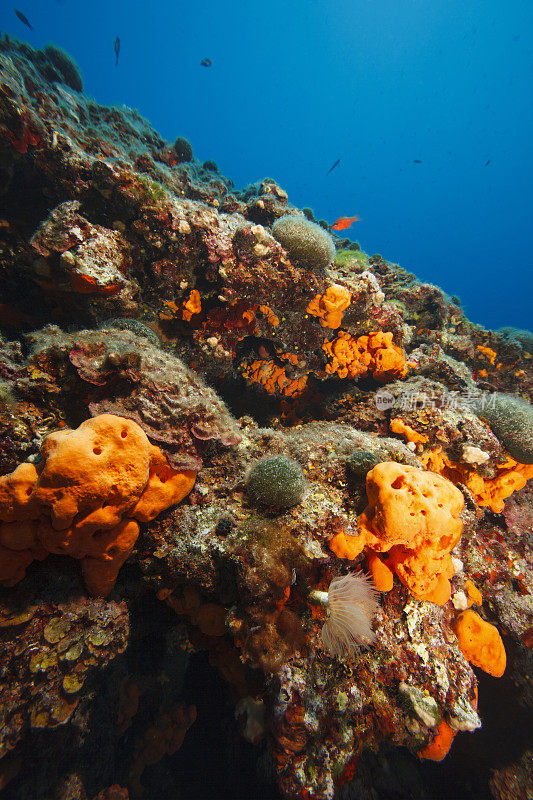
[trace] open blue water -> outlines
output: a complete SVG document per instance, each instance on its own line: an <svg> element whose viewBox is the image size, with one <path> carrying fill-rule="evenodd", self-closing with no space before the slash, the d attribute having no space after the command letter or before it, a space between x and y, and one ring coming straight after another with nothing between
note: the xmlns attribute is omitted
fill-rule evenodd
<svg viewBox="0 0 533 800"><path fill-rule="evenodd" d="M348 232L369 253L376 252L460 297L470 318L491 328L507 325L532 328L533 137L533 1L527 0L247 0L179 2L175 0L15 0L34 28L32 32L15 17L14 6L4 0L0 13L0 29L40 47L51 41L70 51L82 70L86 91L102 103L135 106L171 142L179 134L189 138L199 159L212 159L239 187L269 175L283 185L294 205L313 207L316 216L332 222L342 214L362 217ZM114 41L118 34L121 42L119 65L115 67ZM340 157L340 164L327 176L328 169ZM211 68L199 63L210 57Z"/></svg>

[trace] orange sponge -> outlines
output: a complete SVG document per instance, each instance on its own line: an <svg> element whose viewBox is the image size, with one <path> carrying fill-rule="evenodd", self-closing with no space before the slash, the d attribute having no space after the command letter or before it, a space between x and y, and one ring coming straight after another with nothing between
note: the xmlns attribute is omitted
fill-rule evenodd
<svg viewBox="0 0 533 800"><path fill-rule="evenodd" d="M150 446L150 462L148 482L139 500L128 515L140 521L151 521L163 510L178 503L188 495L194 485L197 473L193 471L176 471L169 466L165 456L157 446Z"/></svg>
<svg viewBox="0 0 533 800"><path fill-rule="evenodd" d="M456 619L453 625L458 640L459 646L466 659L475 666L496 677L501 677L504 673L506 666L506 655L504 646L499 633L495 626L485 621L474 611L467 609Z"/></svg>
<svg viewBox="0 0 533 800"><path fill-rule="evenodd" d="M182 316L185 321L190 321L193 315L201 313L201 299L198 290L194 289L190 293L188 300L183 303L183 309Z"/></svg>
<svg viewBox="0 0 533 800"><path fill-rule="evenodd" d="M139 534L139 526L134 520L123 520L114 528L101 532L99 536L89 540L86 549L87 553L81 561L85 583L89 592L96 596L107 596L115 584L119 570L130 554Z"/></svg>
<svg viewBox="0 0 533 800"><path fill-rule="evenodd" d="M382 382L405 377L406 371L406 364L405 355L402 349L393 344L393 334L389 332L378 331L356 338L344 331L340 331L336 339L324 342L322 349L330 356L330 360L325 369L328 374L337 374L341 378L355 378L370 371L375 380Z"/></svg>
<svg viewBox="0 0 533 800"><path fill-rule="evenodd" d="M469 489L478 505L491 508L494 512L499 513L503 511L506 499L514 492L523 488L529 479L533 478L533 465L520 464L509 456L504 463L498 465L496 475L492 478L484 478L480 475L474 469L460 463L452 461L440 447L424 454L421 459L426 467L445 476L454 483L462 483Z"/></svg>
<svg viewBox="0 0 533 800"><path fill-rule="evenodd" d="M366 546L379 553L388 553L386 567L394 571L415 597L442 604L449 599L451 591L449 579L455 572L449 553L457 543L462 533L462 523L460 516L464 506L462 493L448 481L442 477L420 469L391 462L381 462L367 474L367 495L370 503L359 518L360 536L348 537L343 533L336 534L329 546L340 557L355 558Z"/></svg>
<svg viewBox="0 0 533 800"><path fill-rule="evenodd" d="M139 499L148 482L150 461L150 444L144 431L134 422L111 414L103 414L84 422L75 430L66 429L49 435L45 440L41 449L44 462L35 494L41 504L49 507L53 527L59 530L69 527L76 516L83 515L85 522L93 524L97 527L112 527L118 523L125 512L129 511Z"/></svg>
<svg viewBox="0 0 533 800"><path fill-rule="evenodd" d="M33 491L37 482L37 472L34 465L30 463L22 463L13 472L0 478L0 521L11 522L37 518L39 514L39 507Z"/></svg>
<svg viewBox="0 0 533 800"><path fill-rule="evenodd" d="M367 563L372 579L374 585L378 591L383 592L390 591L393 587L393 578L394 574L390 567L371 550L367 550L366 557Z"/></svg>
<svg viewBox="0 0 533 800"><path fill-rule="evenodd" d="M344 287L338 284L333 284L328 287L323 295L317 294L314 299L310 302L306 310L310 314L319 318L320 323L322 327L328 327L334 329L338 328L341 324L343 313L351 302L351 293Z"/></svg>
<svg viewBox="0 0 533 800"><path fill-rule="evenodd" d="M391 431L404 437L408 442L421 443L428 443L428 437L418 432L408 425L400 418L395 418L390 420L390 427Z"/></svg>
<svg viewBox="0 0 533 800"><path fill-rule="evenodd" d="M133 421L109 414L104 414L84 422L75 430L64 430L47 436L41 448L42 460L38 472L32 464L22 464L10 475L0 478L0 520L5 520L0 526L0 584L11 586L23 577L26 568L34 558L44 558L48 553L67 554L81 561L88 590L95 595L107 595L114 585L119 569L130 554L139 533L139 524L131 519L151 521L163 510L181 501L193 488L196 472L172 470L160 449L151 445L144 431Z"/></svg>
<svg viewBox="0 0 533 800"><path fill-rule="evenodd" d="M465 582L464 589L467 597L468 607L473 606L471 605L481 606L483 601L482 595L479 590L471 580L467 579Z"/></svg>
<svg viewBox="0 0 533 800"><path fill-rule="evenodd" d="M30 550L26 549L19 551L13 550L0 545L0 585L10 587L14 585L24 577L26 569L33 560L33 556Z"/></svg>
<svg viewBox="0 0 533 800"><path fill-rule="evenodd" d="M0 585L12 586L24 577L26 569L34 559L44 559L49 553L39 544L37 536L37 522L33 520L25 520L17 522L8 522L0 524Z"/></svg>
<svg viewBox="0 0 533 800"><path fill-rule="evenodd" d="M418 752L418 756L422 758L437 761L442 761L450 750L456 732L442 719L437 729L437 733L434 739L424 748Z"/></svg>

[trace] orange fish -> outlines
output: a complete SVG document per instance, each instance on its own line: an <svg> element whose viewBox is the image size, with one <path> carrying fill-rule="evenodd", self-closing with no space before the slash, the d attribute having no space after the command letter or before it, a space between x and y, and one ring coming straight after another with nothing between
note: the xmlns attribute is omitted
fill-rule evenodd
<svg viewBox="0 0 533 800"><path fill-rule="evenodd" d="M360 219L357 215L352 217L341 217L336 220L331 227L332 230L338 230L336 231L344 230L350 227L352 223L356 221L360 221Z"/></svg>

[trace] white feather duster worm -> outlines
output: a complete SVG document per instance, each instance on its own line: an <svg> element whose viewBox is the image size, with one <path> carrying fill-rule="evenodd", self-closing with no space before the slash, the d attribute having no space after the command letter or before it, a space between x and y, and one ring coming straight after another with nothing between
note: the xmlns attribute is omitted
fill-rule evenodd
<svg viewBox="0 0 533 800"><path fill-rule="evenodd" d="M378 594L369 577L359 571L332 579L327 593L319 593L326 596L321 601L327 608L329 616L322 629L322 640L324 647L332 655L338 657L356 655L359 645L368 646L374 641L375 635L371 627L372 620L379 608Z"/></svg>

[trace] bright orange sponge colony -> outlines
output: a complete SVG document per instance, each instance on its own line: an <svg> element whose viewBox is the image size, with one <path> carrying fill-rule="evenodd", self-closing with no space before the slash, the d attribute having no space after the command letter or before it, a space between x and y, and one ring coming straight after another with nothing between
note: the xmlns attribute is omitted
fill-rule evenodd
<svg viewBox="0 0 533 800"><path fill-rule="evenodd" d="M360 533L359 537L348 537L343 533L338 533L330 543L331 549L340 557L353 559L366 547L372 549L371 562L377 557L376 553L388 553L387 566L393 570L416 598L443 604L450 598L451 590L449 579L454 573L450 552L459 540L463 529L460 515L464 506L464 498L460 491L447 480L436 474L394 462L381 462L367 474L367 493L369 504L359 519ZM379 565L371 563L372 572L377 571Z"/></svg>
<svg viewBox="0 0 533 800"><path fill-rule="evenodd" d="M308 304L307 311L310 315L318 317L322 327L328 327L336 330L341 324L343 313L351 303L351 293L344 287L338 284L332 284L326 290L323 295L317 294L313 300Z"/></svg>
<svg viewBox="0 0 533 800"><path fill-rule="evenodd" d="M496 627L482 619L476 612L469 609L463 612L455 621L453 625L461 651L469 662L495 677L501 677L504 673L506 666L506 652L500 635Z"/></svg>
<svg viewBox="0 0 533 800"><path fill-rule="evenodd" d="M405 377L407 371L404 351L393 343L393 333L379 331L360 336L356 339L344 331L340 331L338 335L334 340L325 342L322 347L330 359L324 370L329 374L336 374L341 378L349 378L353 379L371 372L374 379L382 383Z"/></svg>
<svg viewBox="0 0 533 800"><path fill-rule="evenodd" d="M456 732L448 724L444 719L440 721L435 738L428 745L418 752L419 757L435 761L442 761L448 753L451 747Z"/></svg>
<svg viewBox="0 0 533 800"><path fill-rule="evenodd" d="M159 448L151 445L144 431L133 421L109 414L104 414L84 422L75 430L67 429L48 435L41 448L42 459L37 468L30 464L22 464L11 474L0 479L0 584L10 586L22 579L26 568L34 558L44 558L48 553L67 554L81 561L87 587L92 594L106 596L112 589L120 568L131 552L139 532L138 521L151 521L163 510L181 501L192 489L197 474L192 471L178 471L171 468Z"/></svg>

